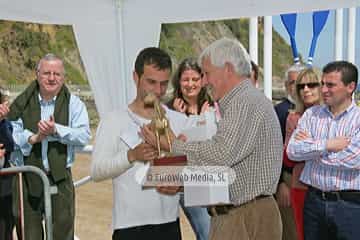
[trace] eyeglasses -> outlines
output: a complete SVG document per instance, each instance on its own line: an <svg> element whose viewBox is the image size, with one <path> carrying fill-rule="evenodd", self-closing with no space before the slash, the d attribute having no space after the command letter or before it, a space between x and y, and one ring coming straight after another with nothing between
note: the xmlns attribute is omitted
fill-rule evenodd
<svg viewBox="0 0 360 240"><path fill-rule="evenodd" d="M311 82L309 83L297 84L297 87L299 90L303 90L305 87L306 86L311 89L315 88L320 86L320 83L318 82Z"/></svg>
<svg viewBox="0 0 360 240"><path fill-rule="evenodd" d="M54 75L54 77L61 77L63 74L59 72L45 71L47 72L41 72L40 74L45 77L51 77L49 76Z"/></svg>

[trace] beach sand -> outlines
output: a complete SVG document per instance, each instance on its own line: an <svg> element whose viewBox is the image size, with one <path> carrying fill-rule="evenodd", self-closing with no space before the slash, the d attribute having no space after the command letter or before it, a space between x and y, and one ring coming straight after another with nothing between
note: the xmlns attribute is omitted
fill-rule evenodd
<svg viewBox="0 0 360 240"><path fill-rule="evenodd" d="M111 239L112 229L111 231L112 197L112 187L111 180L107 180L99 183L90 182L77 188L76 189L76 229L75 227L76 236L80 239L102 240ZM74 166L72 167L73 180L76 181L88 175L89 175L90 163L90 156L86 154L77 154ZM181 222L182 240L195 240L195 236L186 218L181 211L180 218Z"/></svg>

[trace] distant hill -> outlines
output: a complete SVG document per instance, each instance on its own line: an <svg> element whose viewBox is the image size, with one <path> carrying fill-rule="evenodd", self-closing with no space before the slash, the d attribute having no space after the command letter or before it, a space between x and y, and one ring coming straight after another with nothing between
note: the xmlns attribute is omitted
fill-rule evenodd
<svg viewBox="0 0 360 240"><path fill-rule="evenodd" d="M237 19L235 20L214 21L202 22L167 24L163 24L160 39L160 47L168 52L172 57L176 66L178 65L181 60L187 57L197 57L203 49L213 41L222 37L237 38L248 50L249 44L248 33L249 31L247 19ZM291 48L277 32L273 30L273 86L276 88L283 88L283 77L286 70L293 62ZM262 18L259 18L259 61L260 68L262 69L263 63L263 23Z"/></svg>
<svg viewBox="0 0 360 240"><path fill-rule="evenodd" d="M67 80L69 84L82 85L87 85L88 83L84 69L71 26L52 25L5 21L0 20L0 85L4 86L18 84L24 85L36 78L34 68L39 59L45 54L51 52L56 54L64 59L67 72ZM213 41L224 36L231 38L236 38L240 40L247 49L248 47L248 19L232 20L172 24L163 24L161 34L160 47L167 51L171 55L176 66L183 58L192 56L197 57L202 50ZM291 48L277 32L273 30L273 84L275 88L283 86L282 80L284 72L292 62ZM259 63L261 69L263 64L263 25L262 18L259 18Z"/></svg>
<svg viewBox="0 0 360 240"><path fill-rule="evenodd" d="M76 84L80 85L87 84L87 79L80 57L73 32L71 26L49 25L7 21L0 20L0 85L25 84L35 79L35 67L40 58L47 53L53 53L63 58L67 74L67 80L69 84Z"/></svg>
<svg viewBox="0 0 360 240"><path fill-rule="evenodd" d="M67 83L71 85L78 85L70 88L74 93L80 95L85 102L89 111L92 127L96 127L98 122L98 117L92 95L88 87L88 82L76 43L74 35L71 26L50 25L5 21L0 21L0 86L6 87L10 87L12 99L23 90L26 84L35 79L35 66L39 59L47 53L51 52L63 58L65 63ZM162 26L160 47L169 52L172 57L176 67L183 58L192 56L197 57L201 51L211 42L224 36L232 38L238 38L248 49L248 20L234 20L190 23L174 24L167 24ZM274 30L273 35L273 83L275 88L284 86L281 79L286 68L292 63L291 49L281 37ZM263 52L261 51L263 44L263 24L260 18L259 25L259 55L260 67L262 67L262 60Z"/></svg>

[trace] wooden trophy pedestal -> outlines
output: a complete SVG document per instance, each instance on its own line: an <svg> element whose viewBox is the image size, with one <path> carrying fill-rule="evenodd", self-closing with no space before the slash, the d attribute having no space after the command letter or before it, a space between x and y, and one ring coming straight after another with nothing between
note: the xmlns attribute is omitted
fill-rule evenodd
<svg viewBox="0 0 360 240"><path fill-rule="evenodd" d="M180 181L180 176L178 180L167 180L167 176L174 176L181 175L182 169L187 164L187 160L186 155L180 155L178 156L167 156L158 158L153 161L150 167L147 171L144 183L143 181L142 188L145 189L152 188L160 186L175 186L182 185ZM166 184L166 181L170 181L169 184Z"/></svg>
<svg viewBox="0 0 360 240"><path fill-rule="evenodd" d="M153 161L153 166L183 166L187 165L187 159L186 155L178 155L176 156L167 156L158 158Z"/></svg>

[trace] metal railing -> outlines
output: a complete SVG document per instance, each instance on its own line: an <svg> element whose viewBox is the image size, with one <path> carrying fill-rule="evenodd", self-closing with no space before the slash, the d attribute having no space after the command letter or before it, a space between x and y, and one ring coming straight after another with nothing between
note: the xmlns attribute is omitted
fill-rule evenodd
<svg viewBox="0 0 360 240"><path fill-rule="evenodd" d="M56 194L57 192L57 187L55 186L51 186L49 182L48 178L44 172L40 169L36 167L32 166L22 166L20 167L12 167L0 169L0 175L13 175L18 174L16 175L22 176L21 174L24 172L30 172L38 175L41 179L43 184L44 196L44 209L45 219L46 239L48 240L52 240L53 238L52 217L51 198L51 194ZM21 191L19 196L22 197L23 193L22 191ZM20 179L19 183L23 182L22 181L21 176ZM23 233L22 236L24 236Z"/></svg>
<svg viewBox="0 0 360 240"><path fill-rule="evenodd" d="M18 175L19 179L19 185L22 186L22 173L26 172L30 172L38 175L41 179L43 184L44 196L44 206L45 222L46 240L53 240L52 212L51 199L51 195L57 193L57 186L51 186L48 178L44 172L39 168L32 166L21 166L19 167L0 168L0 176L7 175ZM77 181L73 183L75 188L83 185L91 181L91 176L86 176ZM88 145L80 149L76 149L76 153L88 154L90 155L92 153L93 147L92 145ZM21 204L20 210L21 214L21 218L23 222L23 209L22 204L23 194L22 187L20 187L19 192L20 192L19 196ZM24 236L23 228L21 230L22 234L20 235ZM75 235L74 238L78 239Z"/></svg>
<svg viewBox="0 0 360 240"><path fill-rule="evenodd" d="M91 177L92 176L88 176L81 178L81 179L74 182L74 187L76 188L86 184L92 180ZM76 149L76 153L89 154L90 156L93 150L93 145L86 145L85 147L78 149Z"/></svg>

